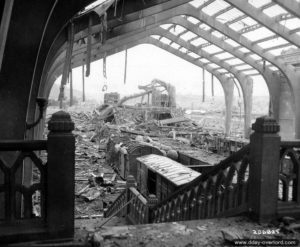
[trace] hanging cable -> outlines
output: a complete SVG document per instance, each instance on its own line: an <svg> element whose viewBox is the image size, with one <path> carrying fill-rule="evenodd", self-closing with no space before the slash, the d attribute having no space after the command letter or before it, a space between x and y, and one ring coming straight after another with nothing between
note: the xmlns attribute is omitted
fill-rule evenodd
<svg viewBox="0 0 300 247"><path fill-rule="evenodd" d="M103 59L103 70L104 84L102 88L102 92L108 91L107 90L107 81L106 66L106 54L105 52Z"/></svg>
<svg viewBox="0 0 300 247"><path fill-rule="evenodd" d="M72 106L73 104L73 76L72 69L70 69L69 76L70 90L70 100L69 105Z"/></svg>
<svg viewBox="0 0 300 247"><path fill-rule="evenodd" d="M210 93L212 93L212 97L214 97L214 76L215 75L211 74L211 88L212 92Z"/></svg>
<svg viewBox="0 0 300 247"><path fill-rule="evenodd" d="M124 84L126 84L126 81L127 77L126 79L127 75L127 48L125 51L125 58L124 73Z"/></svg>
<svg viewBox="0 0 300 247"><path fill-rule="evenodd" d="M204 68L202 68L202 72L203 82L203 89L202 92L203 90L202 94L203 92L202 102L205 102L205 72Z"/></svg>
<svg viewBox="0 0 300 247"><path fill-rule="evenodd" d="M82 101L85 102L85 82L84 67L84 63L82 66Z"/></svg>
<svg viewBox="0 0 300 247"><path fill-rule="evenodd" d="M66 54L62 77L61 82L59 98L59 101L62 101L64 96L64 93L61 91L64 90L64 86L66 85L71 67L72 52L73 48L74 40L74 23L73 25L72 21L68 27L68 38Z"/></svg>
<svg viewBox="0 0 300 247"><path fill-rule="evenodd" d="M92 36L91 31L92 21L92 17L90 14L89 18L88 27L87 45L87 49L86 53L87 51L86 58L86 76L87 78L90 74L90 70L91 56L91 40Z"/></svg>

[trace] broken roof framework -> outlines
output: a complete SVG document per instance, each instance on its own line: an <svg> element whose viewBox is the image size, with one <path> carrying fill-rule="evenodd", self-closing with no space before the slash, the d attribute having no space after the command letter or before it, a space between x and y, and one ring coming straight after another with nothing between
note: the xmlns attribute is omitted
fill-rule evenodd
<svg viewBox="0 0 300 247"><path fill-rule="evenodd" d="M300 5L299 0L286 1L282 0L198 0L191 1L182 0L170 0L133 14L123 16L121 20L108 20L108 30L106 43L100 45L94 37L92 45L92 61L143 43L149 43L168 51L206 70L216 76L222 84L227 83L233 79L237 80L240 84L245 99L247 84L251 84L254 76L262 76L266 82L273 102L278 96L278 86L284 77L289 84L290 91L294 92L293 88L300 77L300 67L284 60L286 50L300 47ZM84 60L82 55L86 50L84 43L74 46L72 61L72 67L80 66ZM54 80L53 75L58 76L61 71L62 61L56 61L51 64L49 76L46 80L51 82L46 91L49 92ZM75 34L75 42L87 38L87 26ZM95 24L92 28L92 34L99 33L99 25ZM64 57L64 47L56 57ZM290 100L296 105L294 97ZM275 108L280 106L273 104Z"/></svg>

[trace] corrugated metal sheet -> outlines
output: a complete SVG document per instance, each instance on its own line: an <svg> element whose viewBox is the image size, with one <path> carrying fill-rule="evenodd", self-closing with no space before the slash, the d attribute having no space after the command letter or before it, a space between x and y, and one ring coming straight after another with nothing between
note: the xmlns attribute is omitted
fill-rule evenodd
<svg viewBox="0 0 300 247"><path fill-rule="evenodd" d="M178 186L185 184L193 180L202 174L193 170L175 161L164 156L154 155L156 154L151 154L145 156L139 157L136 159L145 165L151 170L159 174L171 182Z"/></svg>

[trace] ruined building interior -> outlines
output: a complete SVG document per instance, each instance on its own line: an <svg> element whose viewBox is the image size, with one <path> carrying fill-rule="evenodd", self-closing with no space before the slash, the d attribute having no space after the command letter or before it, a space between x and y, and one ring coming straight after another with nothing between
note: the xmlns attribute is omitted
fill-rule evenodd
<svg viewBox="0 0 300 247"><path fill-rule="evenodd" d="M295 246L299 243L300 197L300 109L300 34L300 0L294 0L35 0L0 0L0 245L26 246L221 246L228 242L235 244L236 239L283 240L287 245L272 242L274 246ZM69 111L66 106L66 89L70 88L69 104L73 106L72 71L81 66L83 84L82 101L86 101L84 81L91 73L91 63L103 60L102 76L106 77L106 59L115 54L127 51L142 44L148 44L174 55L199 68L199 92L203 86L202 104L205 100L205 73L211 76L211 84L219 82L224 93L224 113L222 117L222 135L207 131L194 119L187 118L178 101L178 91L173 83L156 78L138 86L139 94L121 95L117 87L106 93L107 84L103 85L104 103L89 113ZM254 119L253 104L253 86L258 77L266 85L269 93L268 112ZM239 138L232 137L234 94L234 90L240 90L243 124ZM51 111L49 96L58 78L60 84L56 111ZM124 84L126 79L127 60L125 60ZM92 230L86 227L94 220ZM245 234L246 224L251 234ZM134 99L136 104L127 104Z"/></svg>

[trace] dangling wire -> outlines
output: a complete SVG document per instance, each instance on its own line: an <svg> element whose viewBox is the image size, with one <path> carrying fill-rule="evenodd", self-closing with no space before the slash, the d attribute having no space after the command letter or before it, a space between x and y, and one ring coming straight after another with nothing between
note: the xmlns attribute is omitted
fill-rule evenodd
<svg viewBox="0 0 300 247"><path fill-rule="evenodd" d="M125 58L124 73L124 84L126 84L127 74L127 48L125 51Z"/></svg>
<svg viewBox="0 0 300 247"><path fill-rule="evenodd" d="M92 24L92 18L90 15L89 17L88 29L87 46L86 63L86 77L89 77L90 73L91 54L91 40L92 36L91 32Z"/></svg>
<svg viewBox="0 0 300 247"><path fill-rule="evenodd" d="M107 90L107 81L106 66L106 54L105 52L103 59L103 70L104 84L102 88L102 92L108 91Z"/></svg>

